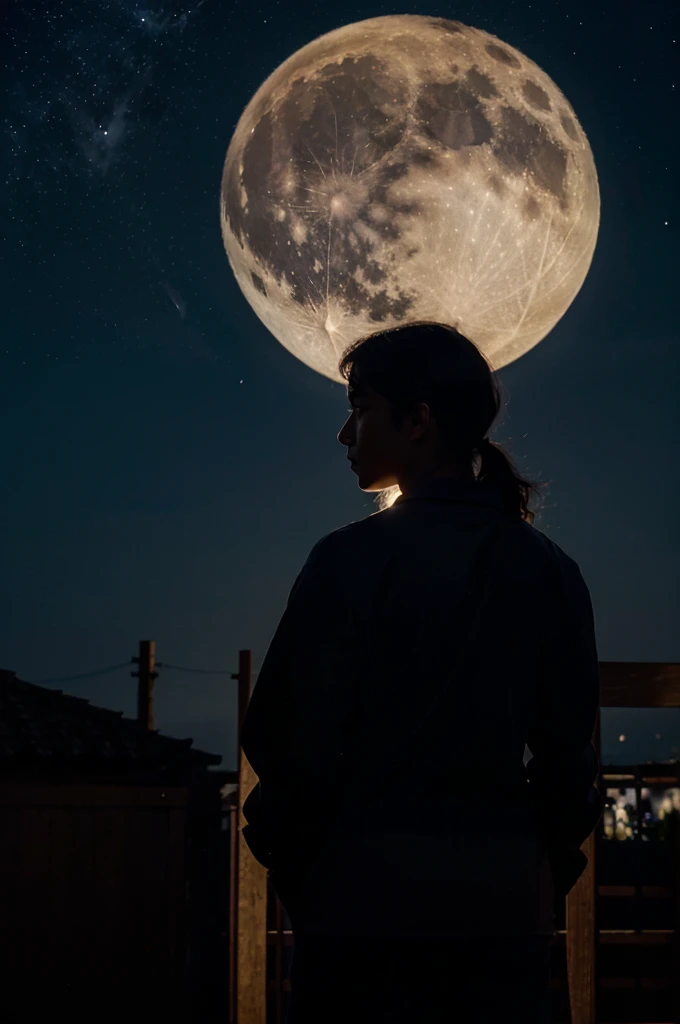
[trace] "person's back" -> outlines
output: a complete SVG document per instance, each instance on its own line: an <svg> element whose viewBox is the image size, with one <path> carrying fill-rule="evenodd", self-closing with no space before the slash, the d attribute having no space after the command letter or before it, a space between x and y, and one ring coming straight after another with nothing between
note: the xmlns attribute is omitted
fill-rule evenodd
<svg viewBox="0 0 680 1024"><path fill-rule="evenodd" d="M383 965L434 942L432 957L460 955L472 938L483 944L496 972L506 963L505 990L521 983L525 1022L544 1020L546 950L554 932L554 895L570 890L586 864L579 847L598 821L602 804L593 786L598 764L590 742L598 704L597 657L589 595L575 562L531 524L526 502L532 486L515 475L504 453L484 437L500 405L482 356L461 336L438 329L430 354L408 348L415 338L428 345L429 338L405 327L405 349L418 366L407 386L378 343L364 345L348 359L353 413L340 435L364 490L381 490L398 483L402 492L391 508L328 534L316 545L293 588L289 603L260 674L242 731L242 745L261 781L244 806L250 849L267 865L294 927L297 1000L290 1024L313 1018L320 1005L302 994L342 960L342 943L380 951ZM500 523L491 545L481 626L470 636L468 614L480 545ZM438 693L443 700L414 747L411 734ZM396 434L374 380L384 387ZM481 472L472 473L474 453L482 455ZM467 1020L477 1019L462 995ZM433 366L445 380L432 386ZM533 756L524 768L525 743ZM396 751L402 754L382 779ZM482 973L467 994L472 999Z"/></svg>
<svg viewBox="0 0 680 1024"><path fill-rule="evenodd" d="M587 593L576 564L540 532L522 521L509 527L497 544L481 636L462 676L452 680L445 703L417 751L405 758L376 795L371 782L400 736L408 744L411 730L450 673L455 654L469 638L460 635L461 609L478 546L503 515L494 487L441 479L425 485L392 508L329 535L317 571L342 578L343 600L335 608L353 610L343 625L348 647L361 659L360 705L361 745L353 750L357 771L344 779L341 798L352 806L348 825L300 881L290 912L306 931L327 934L404 935L553 934L554 891L542 823L524 765L525 743L535 755L547 750L571 758L571 794L557 792L565 772L539 779L563 822L582 810L584 779L590 787L595 763L588 751L597 704L597 666Z"/></svg>

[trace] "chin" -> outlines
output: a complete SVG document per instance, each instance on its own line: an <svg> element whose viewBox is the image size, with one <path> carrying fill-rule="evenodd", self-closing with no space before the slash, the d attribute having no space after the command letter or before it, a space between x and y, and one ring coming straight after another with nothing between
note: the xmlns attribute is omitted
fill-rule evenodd
<svg viewBox="0 0 680 1024"><path fill-rule="evenodd" d="M358 478L358 485L361 490L370 493L383 491L395 486L396 481L388 480L381 478L367 478L359 471Z"/></svg>

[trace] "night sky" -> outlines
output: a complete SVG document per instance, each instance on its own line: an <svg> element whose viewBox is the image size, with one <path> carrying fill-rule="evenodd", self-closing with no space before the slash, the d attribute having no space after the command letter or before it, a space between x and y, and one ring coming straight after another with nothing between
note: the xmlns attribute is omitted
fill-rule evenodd
<svg viewBox="0 0 680 1024"><path fill-rule="evenodd" d="M2 258L0 584L0 666L30 681L69 679L51 686L134 715L136 685L127 668L89 675L130 660L141 638L156 640L158 661L221 674L162 669L156 684L156 725L236 763L236 690L228 674L237 669L239 648L251 648L258 668L296 575L316 539L375 510L373 498L359 490L335 436L346 416L346 391L295 360L264 328L240 292L224 252L219 224L219 189L225 153L238 118L260 84L287 57L316 37L349 22L398 12L450 17L491 32L535 60L566 94L590 139L601 185L602 221L592 268L572 307L542 343L499 374L511 401L494 438L507 446L523 472L551 483L545 509L536 524L576 559L592 592L601 660L680 661L678 435L678 25L668 0L631 4L585 0L525 3L502 0L444 5L201 2L190 4L52 0L3 4ZM669 758L680 742L680 712L603 712L603 762Z"/></svg>

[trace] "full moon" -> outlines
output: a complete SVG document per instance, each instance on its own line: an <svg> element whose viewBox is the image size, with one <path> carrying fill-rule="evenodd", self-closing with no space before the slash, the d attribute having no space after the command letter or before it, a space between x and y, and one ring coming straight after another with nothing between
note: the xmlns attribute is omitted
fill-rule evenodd
<svg viewBox="0 0 680 1024"><path fill-rule="evenodd" d="M336 364L347 347L361 336L426 318L452 325L474 342L497 369L515 360L541 341L565 313L584 281L593 256L599 225L599 186L591 148L570 104L548 75L522 53L488 33L444 18L397 14L352 23L317 38L287 59L265 80L243 111L228 147L221 185L221 226L225 248L236 280L255 313L282 345L305 364L334 381L341 381Z"/></svg>

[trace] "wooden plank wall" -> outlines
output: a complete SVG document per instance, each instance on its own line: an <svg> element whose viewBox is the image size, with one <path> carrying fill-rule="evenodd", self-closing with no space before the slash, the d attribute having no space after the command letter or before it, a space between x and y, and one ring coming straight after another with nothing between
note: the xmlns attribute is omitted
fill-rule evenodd
<svg viewBox="0 0 680 1024"><path fill-rule="evenodd" d="M28 966L37 997L42 986L53 986L54 1008L61 1007L57 995L62 985L70 1001L89 990L107 991L116 977L118 995L148 992L155 1006L182 997L185 925L184 914L186 789L2 784L0 788L0 954L3 964L3 999L9 998L13 979L25 978Z"/></svg>

